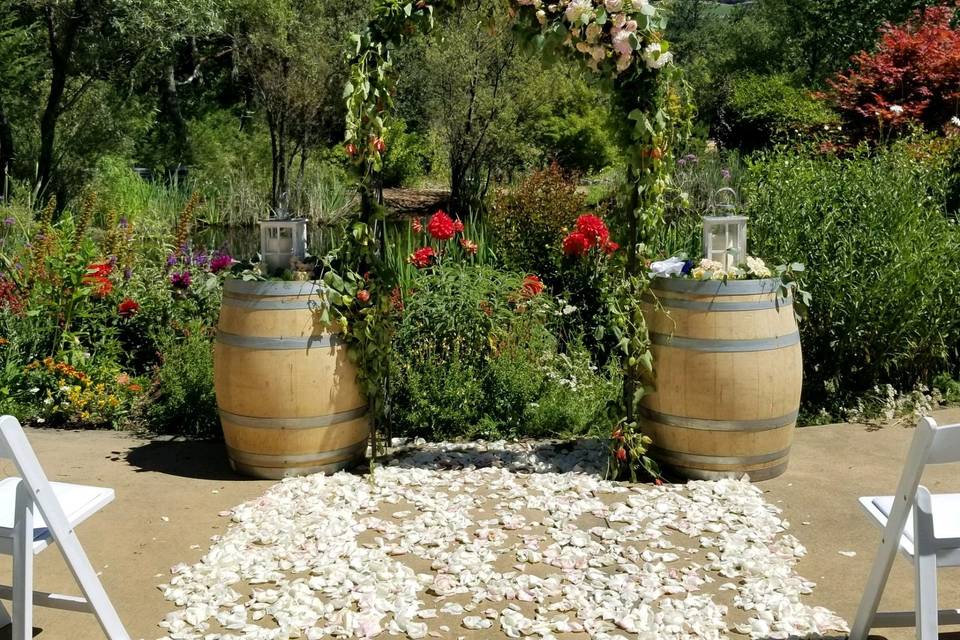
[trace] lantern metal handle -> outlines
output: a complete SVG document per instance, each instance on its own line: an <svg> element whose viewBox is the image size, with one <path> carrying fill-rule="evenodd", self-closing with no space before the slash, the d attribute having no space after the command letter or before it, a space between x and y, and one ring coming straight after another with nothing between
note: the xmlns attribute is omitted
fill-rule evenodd
<svg viewBox="0 0 960 640"><path fill-rule="evenodd" d="M724 215L730 215L740 207L740 202L738 193L732 187L724 187L716 191L710 208L716 211L722 211ZM726 196L726 202L720 201Z"/></svg>

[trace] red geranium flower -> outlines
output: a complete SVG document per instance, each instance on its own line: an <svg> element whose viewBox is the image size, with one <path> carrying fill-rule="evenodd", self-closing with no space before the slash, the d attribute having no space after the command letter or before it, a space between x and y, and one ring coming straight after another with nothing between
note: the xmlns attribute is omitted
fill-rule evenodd
<svg viewBox="0 0 960 640"><path fill-rule="evenodd" d="M86 270L87 272L82 279L83 284L92 288L94 297L101 298L105 297L111 293L113 285L108 276L112 273L113 266L108 262L89 264Z"/></svg>
<svg viewBox="0 0 960 640"><path fill-rule="evenodd" d="M580 231L573 231L563 241L562 249L564 254L568 256L583 256L589 251L591 244L590 239Z"/></svg>
<svg viewBox="0 0 960 640"><path fill-rule="evenodd" d="M132 317L134 315L139 311L140 305L135 301L129 298L125 298L118 306L118 313L121 317L126 318Z"/></svg>
<svg viewBox="0 0 960 640"><path fill-rule="evenodd" d="M532 274L525 276L522 287L522 292L525 297L531 298L537 296L544 290L545 286L538 276Z"/></svg>
<svg viewBox="0 0 960 640"><path fill-rule="evenodd" d="M576 230L580 232L593 244L598 247L604 247L607 243L609 239L609 231L603 221L599 217L589 214L580 215L575 224Z"/></svg>
<svg viewBox="0 0 960 640"><path fill-rule="evenodd" d="M604 252L609 255L613 253L619 249L619 244L612 241L608 241L604 247Z"/></svg>
<svg viewBox="0 0 960 640"><path fill-rule="evenodd" d="M366 304L370 299L370 291L362 289L357 292L356 297L361 303Z"/></svg>
<svg viewBox="0 0 960 640"><path fill-rule="evenodd" d="M453 225L455 233L459 233L464 231L464 226L461 220L459 218L455 220L454 219Z"/></svg>
<svg viewBox="0 0 960 640"><path fill-rule="evenodd" d="M416 268L421 269L430 265L436 255L432 247L423 247L413 252L409 258L410 263L414 265Z"/></svg>
<svg viewBox="0 0 960 640"><path fill-rule="evenodd" d="M427 226L427 230L433 238L444 241L453 238L456 232L456 227L453 221L446 212L439 210L429 219Z"/></svg>

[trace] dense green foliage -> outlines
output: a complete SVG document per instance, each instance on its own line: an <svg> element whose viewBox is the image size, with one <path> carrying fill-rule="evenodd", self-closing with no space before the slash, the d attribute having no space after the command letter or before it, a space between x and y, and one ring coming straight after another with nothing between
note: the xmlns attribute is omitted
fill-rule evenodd
<svg viewBox="0 0 960 640"><path fill-rule="evenodd" d="M717 129L719 140L727 146L747 150L766 147L773 143L783 143L790 140L810 140L825 135L829 137L831 130L839 131L839 116L822 101L814 97L809 90L795 87L785 75L776 74L768 76L744 75L733 80L727 100L723 126Z"/></svg>
<svg viewBox="0 0 960 640"><path fill-rule="evenodd" d="M802 326L805 366L805 401L811 405L836 404L884 382L901 389L909 389L919 381L929 384L935 374L945 370L955 373L960 362L960 315L952 301L960 297L960 230L944 213L945 170L942 153L931 153L928 144L903 144L872 154L862 151L847 159L796 151L758 157L752 163L747 182L752 244L751 251L778 261L799 260L808 266L804 284L814 297L809 318Z"/></svg>
<svg viewBox="0 0 960 640"><path fill-rule="evenodd" d="M558 310L549 296L527 292L523 275L480 266L471 266L453 262L434 268L415 279L416 292L405 299L405 308L395 336L390 412L396 433L440 438L461 437L546 436L585 434L606 423L606 404L619 394L617 373L597 374L588 354L578 349L567 355L560 355L551 328ZM568 403L570 391L582 394L578 403Z"/></svg>

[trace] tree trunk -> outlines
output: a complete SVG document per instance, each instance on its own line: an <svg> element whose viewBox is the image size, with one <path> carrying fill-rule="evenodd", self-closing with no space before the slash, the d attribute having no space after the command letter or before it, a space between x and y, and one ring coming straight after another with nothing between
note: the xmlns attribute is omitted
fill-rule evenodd
<svg viewBox="0 0 960 640"><path fill-rule="evenodd" d="M38 157L36 191L40 197L37 202L42 202L47 192L55 164L56 127L61 113L61 102L69 78L71 61L76 47L78 31L87 14L84 0L75 0L72 8L64 11L62 35L59 31L53 5L48 3L45 8L45 17L48 34L48 46L51 59L51 75L50 86L46 103L40 122L40 147Z"/></svg>
<svg viewBox="0 0 960 640"><path fill-rule="evenodd" d="M158 83L159 105L161 116L168 126L173 138L173 149L178 163L188 164L190 160L189 155L189 144L187 123L183 117L180 105L174 65L172 60L164 66L163 74Z"/></svg>
<svg viewBox="0 0 960 640"><path fill-rule="evenodd" d="M11 124L6 114L2 100L0 97L0 197L6 195L8 191L7 176L9 176L12 170L12 165L15 158L15 151L13 133Z"/></svg>

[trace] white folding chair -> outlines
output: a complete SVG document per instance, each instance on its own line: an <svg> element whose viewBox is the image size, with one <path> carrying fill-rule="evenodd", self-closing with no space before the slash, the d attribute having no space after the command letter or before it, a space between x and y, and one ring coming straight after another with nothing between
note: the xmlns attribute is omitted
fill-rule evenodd
<svg viewBox="0 0 960 640"><path fill-rule="evenodd" d="M13 587L0 586L0 598L13 601L13 620L0 604L0 627L13 623L12 640L27 640L32 638L32 604L44 607L94 613L109 640L130 640L128 635L77 538L73 528L114 499L113 489L49 482L18 421L13 416L1 416L0 421L0 458L10 458L21 476L0 480L0 553L13 556ZM84 597L71 596L33 591L33 557L53 543L57 544Z"/></svg>
<svg viewBox="0 0 960 640"><path fill-rule="evenodd" d="M938 426L932 418L927 417L920 420L911 444L895 496L862 497L859 501L866 512L883 530L882 544L874 563L850 633L850 640L865 640L870 628L915 626L917 640L937 640L939 625L960 624L960 610L938 610L937 595L937 567L960 567L960 494L932 494L919 483L926 465L960 462L960 424ZM915 612L876 612L898 548L915 566Z"/></svg>

